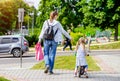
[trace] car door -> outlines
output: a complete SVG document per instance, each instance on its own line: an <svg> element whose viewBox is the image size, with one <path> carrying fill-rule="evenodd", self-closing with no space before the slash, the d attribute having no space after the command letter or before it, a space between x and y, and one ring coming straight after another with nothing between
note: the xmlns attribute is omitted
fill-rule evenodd
<svg viewBox="0 0 120 81"><path fill-rule="evenodd" d="M10 51L11 43L11 38L9 37L3 37L2 39L1 37L0 49L0 53L8 53Z"/></svg>

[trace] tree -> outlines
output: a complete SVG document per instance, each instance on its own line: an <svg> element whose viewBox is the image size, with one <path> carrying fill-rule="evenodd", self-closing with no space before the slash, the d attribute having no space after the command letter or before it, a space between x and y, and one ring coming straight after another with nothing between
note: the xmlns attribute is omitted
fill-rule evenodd
<svg viewBox="0 0 120 81"><path fill-rule="evenodd" d="M77 26L81 24L81 20L83 16L84 15L80 12L79 11L80 7L81 9L81 5L78 5L76 4L82 0L61 0L61 5L60 3L61 7L59 19L62 23L65 28L68 29L66 28L74 29L70 27L75 27L73 28L79 27Z"/></svg>
<svg viewBox="0 0 120 81"><path fill-rule="evenodd" d="M102 29L103 30L107 28L110 28L115 29L114 40L118 40L118 25L120 21L120 1L118 0L41 0L39 8L39 10L41 13L38 18L37 22L40 27L41 27L45 19L46 20L49 16L50 11L57 9L59 12L59 20L65 28L66 29L68 29L69 26L71 29L72 25L74 28L79 26L78 25L84 26L84 28L89 27L98 27Z"/></svg>
<svg viewBox="0 0 120 81"><path fill-rule="evenodd" d="M59 4L59 2L60 0L55 1L57 0L41 0L39 4L40 4L38 12L39 11L40 12L39 16L37 18L36 25L37 23L38 27L42 27L44 21L49 18L49 15L51 11L55 10L55 6L56 4L58 8Z"/></svg>
<svg viewBox="0 0 120 81"><path fill-rule="evenodd" d="M75 27L76 27L80 24L82 17L83 14L80 12L78 12L79 8L81 8L81 6L79 5L75 5L80 1L82 0L41 0L40 3L39 10L40 14L37 19L37 23L39 27L40 26L41 27L44 21L45 20L49 18L49 16L50 12L54 10L58 10L59 14L59 19L58 19L62 24L65 29L68 29L74 26Z"/></svg>
<svg viewBox="0 0 120 81"><path fill-rule="evenodd" d="M86 26L94 27L98 27L102 29L111 28L115 29L114 39L115 41L118 40L118 25L120 21L120 1L118 0L88 0L90 1L86 0L82 0L82 1L78 3L78 5L82 5L82 8L78 10L84 14L84 17L82 21L83 25Z"/></svg>
<svg viewBox="0 0 120 81"><path fill-rule="evenodd" d="M12 2L8 1L6 2L0 2L0 10L1 14L0 18L1 22L0 21L0 26L2 30L3 31L7 31L7 29L10 29L11 24L12 26L13 21L15 18L14 17L14 13L13 15L14 11L12 9Z"/></svg>
<svg viewBox="0 0 120 81"><path fill-rule="evenodd" d="M18 16L17 18L18 14L18 8L22 8L21 7L25 9L25 10L29 9L29 6L22 0L9 0L5 1L0 1L0 31L4 33L10 30L10 31L15 28L18 28L18 21L17 23L18 20Z"/></svg>

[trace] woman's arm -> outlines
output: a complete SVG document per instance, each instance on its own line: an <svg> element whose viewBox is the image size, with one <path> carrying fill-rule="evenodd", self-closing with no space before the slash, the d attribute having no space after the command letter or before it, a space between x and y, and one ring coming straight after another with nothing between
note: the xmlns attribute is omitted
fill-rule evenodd
<svg viewBox="0 0 120 81"><path fill-rule="evenodd" d="M69 39L71 40L71 38L69 34L63 29L62 25L58 22L58 26L60 30L62 33L63 34Z"/></svg>
<svg viewBox="0 0 120 81"><path fill-rule="evenodd" d="M78 48L78 41L76 44L75 52L77 52Z"/></svg>
<svg viewBox="0 0 120 81"><path fill-rule="evenodd" d="M45 30L46 20L43 24L43 26L41 32L39 36L39 41L40 43L42 38L43 40L43 35Z"/></svg>

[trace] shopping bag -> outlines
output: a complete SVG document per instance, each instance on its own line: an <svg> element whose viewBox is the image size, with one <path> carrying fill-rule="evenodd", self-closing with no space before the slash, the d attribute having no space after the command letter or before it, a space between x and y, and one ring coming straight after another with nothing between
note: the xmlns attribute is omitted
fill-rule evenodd
<svg viewBox="0 0 120 81"><path fill-rule="evenodd" d="M37 61L43 60L44 58L44 57L41 45L42 44L38 43L35 45L35 53L36 55L35 56Z"/></svg>

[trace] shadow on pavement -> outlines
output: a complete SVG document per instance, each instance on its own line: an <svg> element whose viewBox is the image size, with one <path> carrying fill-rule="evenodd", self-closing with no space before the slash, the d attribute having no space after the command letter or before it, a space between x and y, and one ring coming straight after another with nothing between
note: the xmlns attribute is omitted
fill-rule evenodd
<svg viewBox="0 0 120 81"><path fill-rule="evenodd" d="M19 57L14 57L11 55L0 55L0 58L21 58ZM22 58L24 58L35 57L35 55L23 55Z"/></svg>

